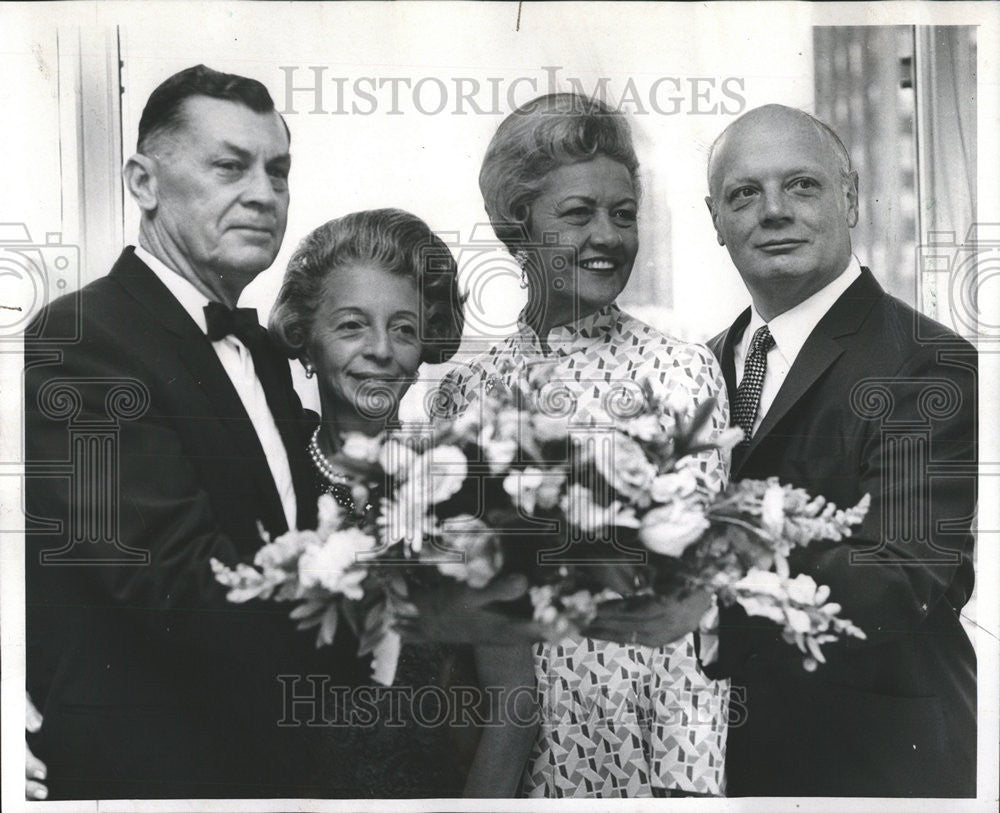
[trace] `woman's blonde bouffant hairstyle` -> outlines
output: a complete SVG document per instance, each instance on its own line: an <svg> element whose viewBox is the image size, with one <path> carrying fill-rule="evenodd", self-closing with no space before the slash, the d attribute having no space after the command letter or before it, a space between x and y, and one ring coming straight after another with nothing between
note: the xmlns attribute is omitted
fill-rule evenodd
<svg viewBox="0 0 1000 813"><path fill-rule="evenodd" d="M530 205L539 194L546 176L556 168L604 156L624 164L639 195L638 161L632 142L630 127L624 116L598 99L571 93L556 93L537 98L514 110L500 125L489 144L479 175L479 185L494 232L513 254L527 240Z"/></svg>

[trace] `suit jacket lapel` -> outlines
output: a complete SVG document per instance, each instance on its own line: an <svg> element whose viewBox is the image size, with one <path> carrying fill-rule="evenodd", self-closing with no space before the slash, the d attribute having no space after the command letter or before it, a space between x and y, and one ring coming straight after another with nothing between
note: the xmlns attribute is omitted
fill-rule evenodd
<svg viewBox="0 0 1000 813"><path fill-rule="evenodd" d="M803 346L741 460L734 468L733 477L737 475L758 446L828 368L842 353L844 348L837 339L857 332L878 298L885 294L868 268L862 268L862 274L840 297L815 327Z"/></svg>
<svg viewBox="0 0 1000 813"><path fill-rule="evenodd" d="M709 341L708 345L718 360L722 369L727 391L727 396L731 406L735 397L737 388L736 381L734 353L734 346L745 330L751 318L751 311L748 307L744 312L740 314L729 328Z"/></svg>
<svg viewBox="0 0 1000 813"><path fill-rule="evenodd" d="M235 467L251 473L262 502L255 506L247 506L247 510L256 510L272 534L282 533L287 528L282 505L261 445L243 404L211 344L183 308L149 268L137 258L130 248L125 250L111 272L122 286L146 309L151 320L156 321L174 336L173 350L197 387L207 399L202 415L194 398L186 407L188 417L201 417L218 421L228 433L223 444L233 457L245 462L245 466Z"/></svg>

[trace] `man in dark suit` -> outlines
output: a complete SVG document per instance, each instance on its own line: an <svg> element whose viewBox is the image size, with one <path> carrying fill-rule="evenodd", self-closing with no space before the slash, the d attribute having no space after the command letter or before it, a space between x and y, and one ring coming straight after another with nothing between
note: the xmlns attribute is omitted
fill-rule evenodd
<svg viewBox="0 0 1000 813"><path fill-rule="evenodd" d="M782 641L775 624L734 609L722 611L717 659L706 666L714 676L732 676L734 693L727 757L729 795L909 796L975 796L976 660L959 615L973 588L971 523L976 509L977 371L975 349L958 336L884 292L871 272L853 257L849 232L857 220L857 178L843 144L829 128L801 111L771 104L748 112L725 130L710 152L708 205L720 244L727 248L752 297L753 305L710 344L724 369L734 420L749 438L733 451L733 479L776 477L848 507L870 493L871 511L852 537L836 543L815 543L791 558L792 571L811 574L868 637L825 647L828 662L811 672L804 670L800 653Z"/></svg>
<svg viewBox="0 0 1000 813"><path fill-rule="evenodd" d="M247 561L262 544L257 522L272 535L315 524L316 505L287 361L270 345L253 312L232 311L244 287L273 262L284 236L288 203L289 134L266 89L259 82L197 66L172 76L151 94L139 126L138 149L124 167L125 184L142 211L138 248L127 247L108 275L44 309L26 333L27 600L28 688L45 720L31 747L47 765L50 798L268 797L320 794L338 786L338 766L313 765L312 733L302 729L302 715L318 720L306 700L295 706L278 676L321 675L334 684L358 679L353 653L315 649L312 633L296 632L282 604L230 604L209 563ZM295 694L310 696L310 684L302 681ZM325 788L310 782L326 772Z"/></svg>

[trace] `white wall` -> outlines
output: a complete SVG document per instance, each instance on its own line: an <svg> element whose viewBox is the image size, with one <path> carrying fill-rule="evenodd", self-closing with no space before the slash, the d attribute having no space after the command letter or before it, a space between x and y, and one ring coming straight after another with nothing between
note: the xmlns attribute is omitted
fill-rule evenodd
<svg viewBox="0 0 1000 813"><path fill-rule="evenodd" d="M515 4L353 6L338 4L276 12L253 3L225 9L201 6L197 22L185 14L152 16L121 26L124 65L124 143L133 148L138 118L148 93L169 73L197 62L259 78L269 87L280 109L295 109L286 116L293 135L292 203L285 246L275 266L246 295L253 304L266 307L275 294L285 262L300 237L325 220L353 210L392 205L412 210L438 230L468 239L475 224L485 220L476 179L487 141L510 107L549 90L555 74L557 89L568 89L567 77L578 77L589 91L606 76L610 99L619 100L633 82L642 110L629 104L644 173L643 248L636 274L672 274L675 311L685 315L684 331L705 337L722 327L746 300L725 253L715 243L703 202L706 147L727 122L749 106L773 100L809 107L812 103L811 38L808 10L779 16L766 38L750 37L737 12L720 25L692 8L525 4L517 32ZM498 314L488 318L502 334L519 308L521 294L513 275L479 289ZM383 81L373 113L337 115L337 77L342 79L344 108L373 106L354 89L373 92L363 76ZM323 113L314 113L315 95L309 90L286 93L287 75L299 87L315 85L313 66L322 66ZM456 98L456 80L467 90L477 81L482 91L474 97L484 114ZM426 76L417 96L400 82L398 106L393 110L390 79L409 79L413 85ZM128 208L126 235L135 234L135 212ZM440 113L441 85L444 81L449 103ZM493 87L499 89L499 105L493 105Z"/></svg>

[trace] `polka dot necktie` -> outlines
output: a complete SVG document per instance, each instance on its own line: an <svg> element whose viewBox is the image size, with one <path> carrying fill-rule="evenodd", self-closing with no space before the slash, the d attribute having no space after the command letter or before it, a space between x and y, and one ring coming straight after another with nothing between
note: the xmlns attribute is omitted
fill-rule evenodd
<svg viewBox="0 0 1000 813"><path fill-rule="evenodd" d="M767 355L770 349L775 346L775 341L765 324L756 331L751 341L750 348L744 363L744 374L738 387L733 407L733 422L744 431L745 438L743 444L749 443L759 408L760 397L767 366Z"/></svg>

